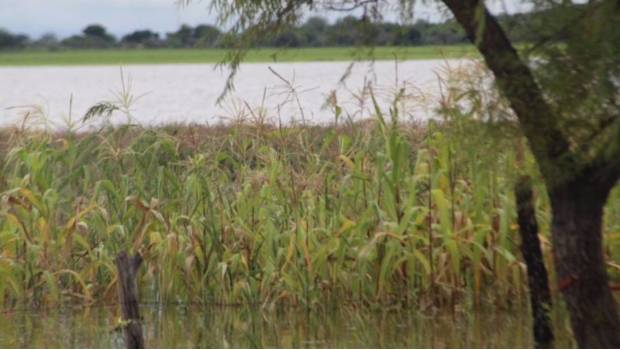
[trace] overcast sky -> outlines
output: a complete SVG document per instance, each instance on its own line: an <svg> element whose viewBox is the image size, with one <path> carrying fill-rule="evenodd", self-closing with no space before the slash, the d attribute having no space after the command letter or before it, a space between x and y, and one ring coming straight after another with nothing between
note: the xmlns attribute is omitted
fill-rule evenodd
<svg viewBox="0 0 620 350"><path fill-rule="evenodd" d="M34 37L50 32L62 37L79 33L87 24L98 23L104 25L112 33L119 36L138 29L150 29L163 33L176 30L183 23L194 25L201 23L215 24L215 16L208 12L209 0L194 0L192 4L186 7L178 7L175 0L0 0L0 27L16 33L24 33ZM435 6L423 5L417 5L416 12L416 17L433 20L441 19L441 15ZM494 6L498 9L506 8L511 12L518 9L517 1L506 0L501 4L495 2Z"/></svg>

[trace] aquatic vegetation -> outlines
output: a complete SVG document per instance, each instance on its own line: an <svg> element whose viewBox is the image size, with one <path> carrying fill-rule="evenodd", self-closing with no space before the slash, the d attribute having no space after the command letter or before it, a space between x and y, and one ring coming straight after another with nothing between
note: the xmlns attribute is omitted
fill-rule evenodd
<svg viewBox="0 0 620 350"><path fill-rule="evenodd" d="M504 126L479 123L457 115L422 125L399 121L396 104L387 116L377 108L375 120L326 126L275 126L259 123L242 123L225 126L168 126L152 129L129 125L85 133L70 132L56 133L7 129L3 130L0 219L0 302L4 308L57 305L68 301L89 305L116 301L116 274L113 259L122 248L141 253L144 259L140 280L142 300L155 303L254 304L272 308L281 305L409 305L424 309L434 306L457 308L467 305L492 304L503 307L527 302L524 265L518 253L518 237L512 188L516 172L514 139L489 137L489 129ZM617 258L620 253L620 193L616 192L608 204L606 227L610 272L618 276ZM548 237L548 204L545 195L536 197L545 253L551 265ZM536 173L529 155L518 167ZM545 193L537 181L538 193Z"/></svg>
<svg viewBox="0 0 620 350"><path fill-rule="evenodd" d="M265 310L258 307L220 307L216 306L196 308L180 306L163 307L142 305L147 348L220 348L224 347L247 348L298 348L303 347L326 348L346 348L372 346L380 348L453 347L532 347L527 310L512 310L508 312L488 312L453 314L447 310L432 317L425 317L412 310L386 311L370 311L358 308L318 309L309 312L303 309ZM116 321L115 306L28 312L14 312L5 314L0 321L0 345L7 348L81 347L96 348L123 348L125 344L120 332L111 331ZM557 346L565 347L574 346L566 329L558 328L559 334L565 335Z"/></svg>

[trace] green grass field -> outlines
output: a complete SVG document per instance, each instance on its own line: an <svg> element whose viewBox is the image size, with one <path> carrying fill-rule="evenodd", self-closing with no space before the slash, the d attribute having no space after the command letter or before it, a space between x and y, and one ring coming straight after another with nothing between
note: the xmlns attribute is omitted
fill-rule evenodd
<svg viewBox="0 0 620 350"><path fill-rule="evenodd" d="M105 65L199 63L217 63L224 60L228 51L223 49L162 49L122 50L72 50L51 52L47 51L27 51L5 52L0 53L0 66L32 66L55 65ZM276 61L287 62L332 61L370 60L392 60L396 57L401 60L455 58L475 55L474 46L466 45L448 46L394 47L378 47L372 50L359 48L319 48L281 49L257 49L248 52L244 62L272 62Z"/></svg>

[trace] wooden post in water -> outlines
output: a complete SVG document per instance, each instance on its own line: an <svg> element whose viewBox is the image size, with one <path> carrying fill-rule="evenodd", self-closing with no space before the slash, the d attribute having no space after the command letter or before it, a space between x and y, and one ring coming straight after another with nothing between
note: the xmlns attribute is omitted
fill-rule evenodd
<svg viewBox="0 0 620 350"><path fill-rule="evenodd" d="M531 305L533 316L533 326L535 346L538 348L549 348L553 346L554 337L549 318L549 311L551 304L551 298L548 283L547 271L545 267L538 234L538 227L533 200L533 192L531 182L528 177L524 176L517 181L515 190L519 229L521 240L521 251L527 267L527 271Z"/></svg>
<svg viewBox="0 0 620 350"><path fill-rule="evenodd" d="M118 294L121 307L122 321L122 327L124 332L126 345L127 348L144 349L144 340L142 331L137 292L137 278L136 273L142 262L142 257L138 254L130 257L124 250L115 259L118 272Z"/></svg>

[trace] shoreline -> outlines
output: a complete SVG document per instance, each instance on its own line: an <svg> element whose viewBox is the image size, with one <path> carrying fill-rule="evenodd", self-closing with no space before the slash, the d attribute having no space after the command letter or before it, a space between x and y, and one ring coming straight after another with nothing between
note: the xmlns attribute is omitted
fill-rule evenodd
<svg viewBox="0 0 620 350"><path fill-rule="evenodd" d="M0 52L0 68L60 66L145 65L180 64L218 64L223 62L230 51L223 49L133 49L129 50L117 49L104 50L39 51L14 51ZM367 48L343 47L276 49L269 48L249 50L242 63L299 63L322 62L381 61L392 61L396 58L400 61L418 60L457 59L469 57L476 55L474 47L469 45L448 45L444 46L386 47Z"/></svg>

